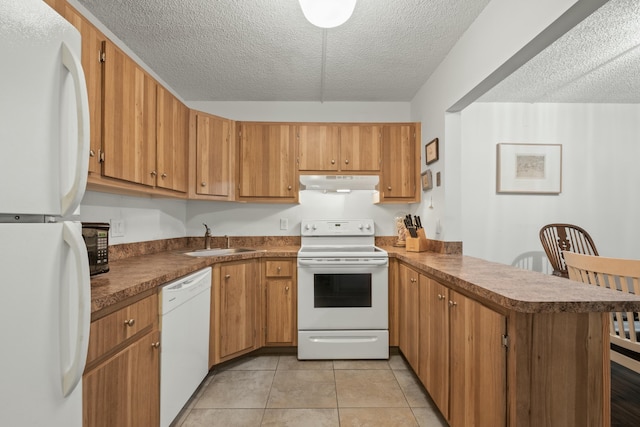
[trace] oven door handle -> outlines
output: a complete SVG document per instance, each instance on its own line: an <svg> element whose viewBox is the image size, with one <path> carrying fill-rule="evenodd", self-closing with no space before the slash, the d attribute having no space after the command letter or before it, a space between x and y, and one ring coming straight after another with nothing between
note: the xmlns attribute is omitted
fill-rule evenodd
<svg viewBox="0 0 640 427"><path fill-rule="evenodd" d="M321 259L305 258L298 258L298 265L305 267L313 267L334 266L338 265L346 267L353 266L388 266L388 259L383 258L379 259L362 260L360 259L329 259L325 258Z"/></svg>

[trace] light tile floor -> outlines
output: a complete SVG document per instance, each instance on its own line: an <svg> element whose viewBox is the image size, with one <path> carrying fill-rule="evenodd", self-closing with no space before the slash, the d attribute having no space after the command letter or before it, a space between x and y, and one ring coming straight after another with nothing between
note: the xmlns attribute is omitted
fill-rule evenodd
<svg viewBox="0 0 640 427"><path fill-rule="evenodd" d="M400 355L392 355L388 361L369 360L357 361L342 360L328 361L298 361L295 355L260 355L250 356L211 372L177 419L171 427L257 427L261 426L288 427L331 427L370 426L374 427L395 426L438 427L447 425L420 383Z"/></svg>

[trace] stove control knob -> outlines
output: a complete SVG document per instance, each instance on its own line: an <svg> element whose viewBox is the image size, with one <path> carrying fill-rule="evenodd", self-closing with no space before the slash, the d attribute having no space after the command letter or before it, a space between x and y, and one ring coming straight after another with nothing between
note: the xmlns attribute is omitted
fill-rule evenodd
<svg viewBox="0 0 640 427"><path fill-rule="evenodd" d="M317 228L315 224L313 224L312 227L313 230L316 230Z"/></svg>
<svg viewBox="0 0 640 427"><path fill-rule="evenodd" d="M311 228L309 224L306 224L305 229L306 230L310 230L310 228Z"/></svg>
<svg viewBox="0 0 640 427"><path fill-rule="evenodd" d="M367 230L371 230L371 224L367 224L366 227Z"/></svg>
<svg viewBox="0 0 640 427"><path fill-rule="evenodd" d="M362 230L363 229L363 225L361 224L359 224L358 227L358 229Z"/></svg>

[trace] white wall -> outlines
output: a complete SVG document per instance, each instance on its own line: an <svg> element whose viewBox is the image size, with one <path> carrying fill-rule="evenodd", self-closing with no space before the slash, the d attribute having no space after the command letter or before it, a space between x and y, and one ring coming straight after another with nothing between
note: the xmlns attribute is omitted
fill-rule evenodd
<svg viewBox="0 0 640 427"><path fill-rule="evenodd" d="M188 202L187 235L199 235L204 233L203 223L207 223L212 229L212 235L259 236L265 235L274 236L300 236L300 223L302 219L327 218L327 219L342 218L350 219L371 218L375 220L376 236L395 236L394 219L397 213L413 213L408 204L390 205L373 205L371 191L358 190L349 194L329 193L325 194L317 191L301 191L299 205L262 204L192 201ZM286 219L288 223L288 230L280 230L280 219Z"/></svg>
<svg viewBox="0 0 640 427"><path fill-rule="evenodd" d="M80 220L91 222L109 222L113 220L123 220L125 236L121 237L109 237L109 244L116 244L181 237L186 236L186 229L187 207L185 201L168 199L141 197L133 197L88 191L82 201L80 211Z"/></svg>
<svg viewBox="0 0 640 427"><path fill-rule="evenodd" d="M84 221L97 222L109 222L113 220L123 220L125 232L123 237L110 237L110 244L117 244L189 236L197 236L205 233L202 223L208 223L214 236L298 236L300 232L300 223L302 219L324 218L345 218L349 219L374 218L377 236L395 236L394 220L396 216L414 212L409 204L373 205L371 191L358 190L348 194L329 193L325 194L314 191L301 191L299 204L260 204L225 202L191 201L123 196L96 192L87 192L82 202L80 219ZM285 230L280 230L280 219L286 219L289 227Z"/></svg>
<svg viewBox="0 0 640 427"><path fill-rule="evenodd" d="M591 13L607 0L492 0L464 34L447 56L418 92L411 103L411 121L422 121L422 146L438 136L440 142L440 160L430 165L434 178L437 172L441 172L443 185L427 193L427 201L432 197L434 201L434 210L429 210L424 200L419 210L425 218L425 227L428 234L434 234L437 220L442 226L438 239L450 241L462 240L461 198L461 158L459 120L458 114L446 111L464 108L463 101L480 95L516 69Z"/></svg>
<svg viewBox="0 0 640 427"><path fill-rule="evenodd" d="M640 258L640 194L636 188L640 182L640 169L637 165L640 158L640 105L582 104L527 104L475 103L461 112L462 140L461 184L462 212L462 236L465 254L511 265L519 255L531 252L545 258L538 236L539 228L548 223L563 222L576 224L586 229L594 240L601 256ZM496 193L496 143L562 144L562 193L558 195L509 195Z"/></svg>

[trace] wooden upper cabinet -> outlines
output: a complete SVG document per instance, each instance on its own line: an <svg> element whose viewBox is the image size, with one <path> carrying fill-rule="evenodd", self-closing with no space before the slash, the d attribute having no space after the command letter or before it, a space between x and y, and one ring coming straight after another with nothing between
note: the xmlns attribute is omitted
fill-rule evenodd
<svg viewBox="0 0 640 427"><path fill-rule="evenodd" d="M199 112L195 112L195 151L195 160L191 167L195 169L194 190L196 195L215 196L225 200L232 196L232 142L233 122L229 120Z"/></svg>
<svg viewBox="0 0 640 427"><path fill-rule="evenodd" d="M187 183L189 124L189 109L166 89L158 85L157 92L157 187L183 192L187 192Z"/></svg>
<svg viewBox="0 0 640 427"><path fill-rule="evenodd" d="M381 126L373 125L346 125L340 127L340 167L342 171L365 172L379 172L381 165L381 148L382 130Z"/></svg>
<svg viewBox="0 0 640 427"><path fill-rule="evenodd" d="M295 165L296 149L295 126L289 124L271 123L241 123L239 127L238 162L238 200L264 201L294 203L298 201L298 182Z"/></svg>
<svg viewBox="0 0 640 427"><path fill-rule="evenodd" d="M332 125L303 125L297 127L298 151L298 169L301 171L338 171L340 163L339 152L339 130L338 126Z"/></svg>
<svg viewBox="0 0 640 427"><path fill-rule="evenodd" d="M376 173L380 171L381 157L381 127L377 125L334 125L311 124L298 126L296 133L298 141L298 170L306 172L346 172L350 173L369 172Z"/></svg>
<svg viewBox="0 0 640 427"><path fill-rule="evenodd" d="M139 66L112 43L108 41L105 44L104 85L104 123L103 142L104 154L103 175L148 186L155 186L157 173L156 164L156 82Z"/></svg>
<svg viewBox="0 0 640 427"><path fill-rule="evenodd" d="M89 173L101 174L100 155L102 147L102 59L103 43L107 40L105 36L75 10L64 2L60 0L56 3L64 4L63 8L60 4L56 9L81 33L82 41L82 47L81 60L87 86L88 94L90 121L90 146Z"/></svg>
<svg viewBox="0 0 640 427"><path fill-rule="evenodd" d="M384 125L382 132L382 146L383 154L380 193L382 202L414 202L419 201L417 186L418 179L417 174L419 159L416 141L416 130L414 125L406 124Z"/></svg>

